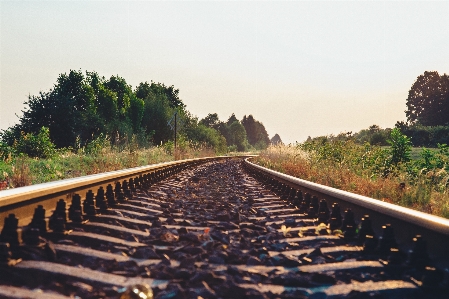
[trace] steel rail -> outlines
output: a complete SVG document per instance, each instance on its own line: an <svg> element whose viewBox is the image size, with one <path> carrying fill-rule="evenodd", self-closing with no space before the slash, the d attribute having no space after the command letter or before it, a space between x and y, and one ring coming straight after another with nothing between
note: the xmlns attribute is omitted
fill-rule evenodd
<svg viewBox="0 0 449 299"><path fill-rule="evenodd" d="M61 202L49 218L39 208L28 226L17 227L15 217L8 219L1 236L0 257L0 277L0 296L42 298L29 293L39 281L39 290L47 294L59 293L63 296L100 297L117 298L142 285L148 285L142 292L153 292L156 298L195 298L200 297L247 298L251 295L270 298L315 297L339 298L377 295L387 298L423 297L442 298L447 295L449 272L440 259L430 258L422 241L430 237L416 238L414 249L408 255L396 242L405 230L413 230L403 220L360 205L358 201L349 201L337 194L320 192L323 186L312 186L307 181L297 184L297 179L261 168L240 158L205 163L193 162L190 167L170 167L116 186L112 192L98 189L96 196L90 191L83 202L75 195L68 210ZM343 218L337 205L330 212L329 204L340 201L339 207L350 207L359 211L360 215L369 214L358 231L352 213L346 211ZM397 220L395 237L388 226L382 236L371 229L392 222ZM447 235L439 231L440 241ZM21 233L23 240L18 240Z"/></svg>
<svg viewBox="0 0 449 299"><path fill-rule="evenodd" d="M161 163L114 171L74 178L22 187L0 191L0 230L3 226L3 220L10 214L15 214L19 219L19 226L27 225L31 219L37 205L41 205L48 211L53 210L58 200L63 199L70 200L73 194L78 193L83 197L88 190L102 187L105 189L107 185L138 177L138 176L176 166L190 166L201 163L230 158L234 156L220 156L218 157L213 157L190 159ZM249 155L237 157L249 157Z"/></svg>
<svg viewBox="0 0 449 299"><path fill-rule="evenodd" d="M326 200L330 203L336 202L344 209L349 208L353 211L355 216L359 219L368 213L373 224L373 228L377 235L380 236L382 226L388 223L393 226L398 244L402 249L408 250L412 248L412 240L417 235L421 235L426 240L428 247L428 252L430 257L446 267L449 267L449 219L443 218L378 200L368 197L311 182L272 170L266 168L249 161L252 158L247 158L244 163L249 167L268 176L277 180L282 183L294 188Z"/></svg>

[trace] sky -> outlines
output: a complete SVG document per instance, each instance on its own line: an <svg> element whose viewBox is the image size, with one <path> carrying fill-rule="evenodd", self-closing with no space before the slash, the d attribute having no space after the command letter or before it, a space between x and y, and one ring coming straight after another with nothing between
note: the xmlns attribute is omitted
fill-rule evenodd
<svg viewBox="0 0 449 299"><path fill-rule="evenodd" d="M265 125L270 138L277 132L285 143L302 142L309 136L318 136L350 131L355 132L375 124L383 128L394 127L395 121L405 121L406 100L410 89L417 77L427 71L449 72L449 1L287 1L222 1L183 2L123 1L0 1L0 129L5 129L17 123L27 97L51 89L59 75L73 70L94 71L107 78L113 75L119 75L135 88L140 82L153 81L173 85L180 90L180 96L190 112L201 119L209 113L216 113L225 122L233 112L239 119L251 114Z"/></svg>

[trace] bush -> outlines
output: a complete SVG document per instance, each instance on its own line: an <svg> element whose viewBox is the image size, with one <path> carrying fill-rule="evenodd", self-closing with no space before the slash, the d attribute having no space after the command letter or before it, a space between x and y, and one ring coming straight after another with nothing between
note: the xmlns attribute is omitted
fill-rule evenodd
<svg viewBox="0 0 449 299"><path fill-rule="evenodd" d="M391 130L390 139L386 141L391 145L390 152L391 156L390 163L393 165L397 165L397 164L410 161L410 155L412 147L412 144L410 140L406 135L402 134L398 128Z"/></svg>
<svg viewBox="0 0 449 299"><path fill-rule="evenodd" d="M402 122L397 122L396 126L400 131L411 139L413 146L418 147L423 147L421 146L430 147L434 147L436 148L438 144L449 144L449 126L423 126L418 124L414 125L408 125Z"/></svg>
<svg viewBox="0 0 449 299"><path fill-rule="evenodd" d="M56 151L55 146L50 139L50 133L48 127L42 127L37 135L30 133L26 134L22 133L19 139L15 141L12 150L15 156L19 156L20 154L24 154L30 157L41 158L49 158L55 155Z"/></svg>
<svg viewBox="0 0 449 299"><path fill-rule="evenodd" d="M202 124L197 125L188 127L185 130L186 137L190 140L190 142L194 147L198 147L199 145L203 145L211 148L217 153L226 153L227 150L226 145L226 139L216 130L212 128L206 126Z"/></svg>
<svg viewBox="0 0 449 299"><path fill-rule="evenodd" d="M95 155L101 153L103 149L110 147L110 142L108 138L108 137L103 134L100 134L99 136L87 144L84 148L84 152L88 154L92 154Z"/></svg>
<svg viewBox="0 0 449 299"><path fill-rule="evenodd" d="M5 143L0 141L0 159L4 161L8 159L12 156L13 152L13 149Z"/></svg>

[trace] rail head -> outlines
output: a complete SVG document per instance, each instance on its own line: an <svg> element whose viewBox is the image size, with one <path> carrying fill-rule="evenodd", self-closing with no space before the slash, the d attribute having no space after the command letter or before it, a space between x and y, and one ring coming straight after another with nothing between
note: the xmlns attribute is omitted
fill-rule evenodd
<svg viewBox="0 0 449 299"><path fill-rule="evenodd" d="M392 204L371 198L315 183L301 179L266 168L249 161L248 157L245 161L248 165L271 176L290 183L297 186L309 189L330 197L338 199L342 201L357 205L362 207L409 223L415 225L449 236L449 219L447 219L418 211Z"/></svg>
<svg viewBox="0 0 449 299"><path fill-rule="evenodd" d="M180 161L160 163L151 165L132 168L96 174L73 178L50 182L4 190L0 191L0 208L15 204L31 199L67 191L75 190L84 186L100 184L104 182L118 181L125 178L160 169L175 165L201 160L202 159L190 159Z"/></svg>

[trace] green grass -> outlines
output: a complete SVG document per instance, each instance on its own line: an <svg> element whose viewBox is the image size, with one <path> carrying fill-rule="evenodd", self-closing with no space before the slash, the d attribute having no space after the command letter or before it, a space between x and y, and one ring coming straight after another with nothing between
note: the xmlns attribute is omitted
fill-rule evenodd
<svg viewBox="0 0 449 299"><path fill-rule="evenodd" d="M51 158L45 159L31 158L27 156L21 156L8 159L5 161L0 161L0 189L17 187L53 181L122 169L153 164L181 159L194 158L216 155L212 150L203 148L196 149L186 148L177 152L176 158L165 147L153 147L145 149L140 149L133 152L104 149L100 152L95 154L76 153L68 152L58 154Z"/></svg>
<svg viewBox="0 0 449 299"><path fill-rule="evenodd" d="M312 149L303 149L299 146L280 146L272 147L253 160L263 166L303 179L339 189L374 198L383 201L396 204L443 217L449 218L449 171L446 167L449 163L449 156L445 151L441 152L437 149L429 149L435 155L428 155L429 160L427 164L420 154L423 148L412 148L412 161L388 166L389 155L385 153L385 148L360 146L349 141L345 142L327 143L321 146L317 145ZM405 182L405 188L399 187Z"/></svg>

